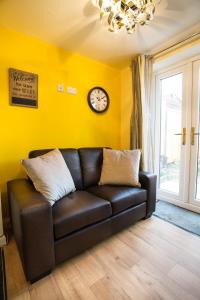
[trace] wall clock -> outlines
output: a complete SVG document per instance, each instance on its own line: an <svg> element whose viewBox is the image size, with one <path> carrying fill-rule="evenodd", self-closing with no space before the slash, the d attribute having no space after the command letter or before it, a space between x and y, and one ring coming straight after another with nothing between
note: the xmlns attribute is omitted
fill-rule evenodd
<svg viewBox="0 0 200 300"><path fill-rule="evenodd" d="M88 94L88 103L90 107L94 112L98 113L102 113L106 111L108 109L109 105L109 97L107 93L103 88L99 87L95 87L91 89Z"/></svg>

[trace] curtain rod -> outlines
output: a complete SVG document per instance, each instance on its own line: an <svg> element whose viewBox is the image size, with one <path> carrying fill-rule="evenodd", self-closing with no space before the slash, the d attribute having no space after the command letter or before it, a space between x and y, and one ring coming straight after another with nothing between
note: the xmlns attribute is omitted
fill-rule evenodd
<svg viewBox="0 0 200 300"><path fill-rule="evenodd" d="M167 53L173 50L173 48L179 48L179 46L182 46L188 42L189 42L189 40L193 41L198 40L199 37L200 39L200 32L196 32L198 33L195 33L188 37L182 40L177 42L166 48L155 53L151 55L149 55L153 58L157 58L161 56L162 56L163 53L167 52Z"/></svg>

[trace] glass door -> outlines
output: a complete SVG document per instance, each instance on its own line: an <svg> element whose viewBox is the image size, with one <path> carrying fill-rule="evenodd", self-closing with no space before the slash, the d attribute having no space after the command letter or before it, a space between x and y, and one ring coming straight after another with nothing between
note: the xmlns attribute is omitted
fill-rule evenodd
<svg viewBox="0 0 200 300"><path fill-rule="evenodd" d="M190 176L190 189L189 202L192 204L196 205L200 205L200 61L197 61L193 63L193 86L192 91L193 89L192 98L192 122L190 138L191 149L191 153Z"/></svg>
<svg viewBox="0 0 200 300"><path fill-rule="evenodd" d="M187 94L187 67L182 67L184 68L175 69L169 72L163 74L157 77L157 101L160 105L158 122L159 131L157 128L157 132L159 135L159 139L158 160L157 167L159 175L158 186L158 196L162 199L185 201L188 194L188 190L187 177L189 165L188 149L189 143L187 138L188 132L188 120L187 116L188 112L188 107L187 103L188 99Z"/></svg>

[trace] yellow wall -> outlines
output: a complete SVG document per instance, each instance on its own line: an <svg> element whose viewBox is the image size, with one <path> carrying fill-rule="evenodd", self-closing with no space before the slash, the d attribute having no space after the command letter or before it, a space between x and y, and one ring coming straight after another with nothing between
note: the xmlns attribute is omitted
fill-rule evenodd
<svg viewBox="0 0 200 300"><path fill-rule="evenodd" d="M39 40L8 30L4 28L0 28L0 39L1 43L0 52L0 159L0 187L4 194L7 181L24 175L19 162L21 158L27 157L28 152L33 149L63 147L106 146L114 148L120 148L120 118L121 72L117 69L112 68L108 66L77 54L67 52L54 46ZM8 68L11 67L39 74L39 109L18 107L9 105ZM96 114L91 111L87 103L87 94L90 89L98 85L106 89L110 97L110 108L105 114ZM70 86L78 88L78 94L75 96L57 92L57 83L63 83L65 87Z"/></svg>
<svg viewBox="0 0 200 300"><path fill-rule="evenodd" d="M130 66L122 70L121 75L121 148L124 149L130 149L130 121L132 109L132 103L133 99L132 92L132 75L131 68Z"/></svg>

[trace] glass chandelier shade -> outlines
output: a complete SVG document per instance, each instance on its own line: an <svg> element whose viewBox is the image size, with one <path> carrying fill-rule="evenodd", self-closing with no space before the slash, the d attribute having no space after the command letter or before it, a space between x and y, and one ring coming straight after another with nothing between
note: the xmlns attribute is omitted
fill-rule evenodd
<svg viewBox="0 0 200 300"><path fill-rule="evenodd" d="M109 31L113 32L117 32L123 27L125 27L128 33L133 33L137 24L144 25L149 21L153 19L154 14L155 10L155 0L96 0L96 4L100 10L100 19L107 17L108 27L109 27Z"/></svg>

